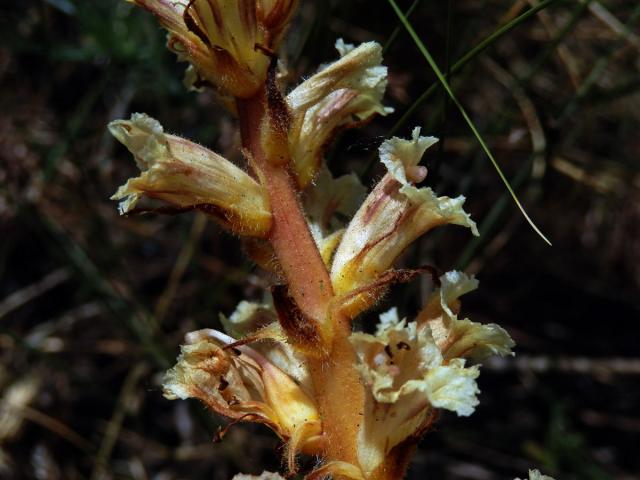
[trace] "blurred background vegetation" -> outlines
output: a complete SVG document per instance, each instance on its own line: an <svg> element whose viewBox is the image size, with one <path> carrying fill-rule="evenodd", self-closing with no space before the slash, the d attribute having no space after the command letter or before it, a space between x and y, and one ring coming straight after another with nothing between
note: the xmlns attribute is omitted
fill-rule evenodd
<svg viewBox="0 0 640 480"><path fill-rule="evenodd" d="M549 247L528 227L453 104L435 84L435 76L385 0L304 1L284 53L292 81L337 56L332 45L338 36L352 42L377 40L385 45L385 62L390 68L389 102L397 113L342 136L327 157L334 173L356 170L368 186L382 175L374 157L381 140L392 133L407 136L414 124L443 139L426 157L429 184L440 194L464 194L483 235L476 241L465 230L449 227L428 235L403 260L408 265L433 264L443 271L457 267L478 274L480 289L464 298L463 313L476 321L496 322L508 329L518 344L517 357L489 363L480 377L481 405L469 420L444 413L435 430L422 441L408 478L508 480L534 466L561 479L640 479L640 383L639 319L640 305L640 5L631 0L463 0L398 2L443 70L530 213L554 245ZM185 331L218 325L218 312L229 314L241 299L259 299L269 279L243 258L237 241L198 214L120 218L110 196L136 169L128 153L107 134L106 123L141 110L160 120L167 130L195 140L231 157L237 156L234 120L214 104L210 93L187 93L180 82L184 68L164 46L165 37L151 16L120 0L28 0L0 5L0 479L229 479L237 472L255 473L279 467L276 438L265 428L235 425L221 444L211 443L219 422L194 403L165 401L159 387L162 372L173 363ZM398 303L402 314L412 316L431 287L427 280L395 289L380 303L381 310Z"/></svg>

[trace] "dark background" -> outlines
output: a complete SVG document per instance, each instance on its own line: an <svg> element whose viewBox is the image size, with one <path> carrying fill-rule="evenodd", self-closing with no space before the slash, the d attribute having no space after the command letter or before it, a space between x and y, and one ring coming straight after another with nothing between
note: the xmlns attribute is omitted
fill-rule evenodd
<svg viewBox="0 0 640 480"><path fill-rule="evenodd" d="M373 39L389 46L384 59L391 72L387 100L397 113L341 136L327 158L335 174L355 170L370 187L383 171L373 160L378 144L393 131L407 137L415 124L443 140L424 158L430 172L427 183L440 194L463 195L483 235L475 241L465 229L448 226L426 236L403 260L405 265L433 264L443 271L460 267L478 275L481 289L463 298L463 313L475 321L500 323L517 341L517 357L486 364L480 377L481 405L469 419L446 412L421 444L408 478L510 480L534 466L560 479L640 479L639 353L640 267L640 62L639 5L633 1L557 1L491 44L484 53L474 58L450 81L530 213L554 245L549 247L528 227L456 109L438 89L421 103L414 103L436 79L427 64L385 0L323 2L304 1L284 51L292 79L312 73L318 63L336 58L332 43L340 36L353 43ZM173 363L185 331L218 325L218 312L229 314L241 299L259 300L268 279L243 257L237 241L198 214L120 218L109 195L137 170L128 153L107 134L106 123L139 110L161 120L166 130L191 138L233 158L237 156L234 120L213 104L212 95L187 93L180 84L184 68L164 47L164 34L149 15L120 0L2 1L0 20L0 478L73 479L229 479L236 473L278 469L277 440L265 427L236 425L220 445L210 441L219 423L195 403L165 401L159 387L162 372ZM501 0L421 1L409 18L443 70L537 1ZM399 305L402 315L413 316L431 285L426 281L395 288L379 306Z"/></svg>

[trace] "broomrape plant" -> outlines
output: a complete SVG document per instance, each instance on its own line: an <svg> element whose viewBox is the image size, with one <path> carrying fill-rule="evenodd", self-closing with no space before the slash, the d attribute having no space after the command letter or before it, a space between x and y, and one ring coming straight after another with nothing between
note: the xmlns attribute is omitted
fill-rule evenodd
<svg viewBox="0 0 640 480"><path fill-rule="evenodd" d="M189 333L175 367L166 373L163 394L170 399L195 398L234 423L242 421L266 424L286 443L285 468L289 476L297 471L296 456L302 452L322 460L304 479L390 480L403 478L417 441L432 425L441 409L470 416L477 405L479 362L491 355L511 355L514 342L498 324L483 325L459 317L461 297L479 286L473 277L454 270L434 279L438 288L413 320L401 319L395 308L381 315L375 334L352 331L352 320L372 307L392 284L404 282L432 269L396 270L393 266L398 257L416 238L445 223L463 226L478 236L476 225L463 209L464 197L439 197L430 188L415 186L424 180L428 170L419 164L423 153L438 140L423 136L417 127L409 139L393 138L380 145L379 156L387 172L369 194L354 174L334 178L322 161L324 151L336 132L393 112L382 101L388 78L380 44L369 42L356 46L336 41L339 56L285 95L277 77L277 49L296 6L295 0L131 0L152 13L168 31L168 47L189 63L184 82L190 89L212 88L238 121L246 165L243 169L205 147L165 132L158 121L138 112L108 125L111 133L132 152L141 174L120 187L112 198L120 201L120 213L134 213L141 197L158 199L179 210L202 210L243 240L248 255L278 278L265 305L242 301L230 318L220 317L227 333L209 329ZM239 475L235 479L280 479L280 474L266 472L259 477ZM547 479L532 470L530 478Z"/></svg>

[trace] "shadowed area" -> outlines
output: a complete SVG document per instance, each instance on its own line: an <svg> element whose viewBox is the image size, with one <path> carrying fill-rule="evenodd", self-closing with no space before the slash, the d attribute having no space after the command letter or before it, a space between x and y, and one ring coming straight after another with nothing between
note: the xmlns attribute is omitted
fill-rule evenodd
<svg viewBox="0 0 640 480"><path fill-rule="evenodd" d="M469 419L444 411L419 445L407 478L493 480L523 477L534 467L561 480L635 479L640 466L636 450L640 442L638 320L640 313L640 80L640 8L635 1L398 1L479 130L533 220L554 245L549 248L528 226L465 122L386 1L304 1L283 47L287 83L310 75L318 64L339 57L333 46L337 37L354 44L375 39L384 46L384 64L390 68L386 101L396 112L339 135L337 143L326 152L329 167L336 176L355 171L369 188L384 174L376 149L390 135L409 137L414 126L441 139L424 157L428 172L424 182L439 195L466 195L465 208L479 225L479 239L456 227L434 230L403 256L399 267L414 269L429 264L443 272L457 268L476 274L480 288L462 299L462 317L503 326L516 341L516 356L491 361L482 368L480 405ZM281 466L279 441L266 427L234 425L219 444L211 441L223 422L192 401L168 402L162 395L161 376L174 362L186 331L220 327L219 312L229 316L242 299L258 301L273 279L244 258L238 242L197 211L174 215L154 213L120 217L110 195L138 170L128 152L107 133L107 123L140 111L160 120L167 132L191 139L242 165L234 119L215 103L212 92L188 93L181 83L185 67L165 47L165 34L150 15L118 0L36 0L0 6L0 364L0 478L71 479L229 479L235 474L276 470ZM413 319L434 286L429 274L392 287L373 312L357 322L371 332L380 312L397 305L400 315ZM145 199L140 211L161 206Z"/></svg>

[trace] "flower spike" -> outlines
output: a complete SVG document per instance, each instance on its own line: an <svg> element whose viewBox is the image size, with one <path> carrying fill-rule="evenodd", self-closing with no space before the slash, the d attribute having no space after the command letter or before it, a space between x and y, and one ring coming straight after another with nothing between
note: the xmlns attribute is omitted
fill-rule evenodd
<svg viewBox="0 0 640 480"><path fill-rule="evenodd" d="M322 157L337 133L394 111L383 104L388 69L382 65L382 47L374 41L356 46L337 40L338 59L323 66L287 94L280 82L284 78L277 50L298 0L127 0L153 13L168 32L168 47L189 64L184 81L190 88L213 87L214 97L237 116L241 149L249 172L200 145L165 132L159 122L141 113L110 123L109 130L132 154L141 173L121 186L111 199L118 200L121 214L132 214L154 209L136 207L142 196L168 204L157 211L203 210L242 239L248 256L271 274L260 304L243 300L231 315L218 317L227 333L207 328L187 334L175 366L166 372L163 388L167 400L194 398L231 422L215 438L219 438L239 421L266 424L286 443L282 450L287 479L298 473L297 457L300 452L317 457L317 464L301 474L306 479L401 480L419 439L434 423L442 410L470 416L478 404L480 366L475 363L491 355L511 355L514 343L506 331L494 324L481 324L460 318L460 297L478 287L476 279L461 272L438 273L437 267L394 268L398 257L416 238L445 223L465 226L478 236L476 225L463 209L464 197L437 196L433 189L419 186L427 177L427 168L419 164L423 155L438 139L422 136L416 127L410 139L393 138L381 144L378 155L387 172L369 193L353 173L334 178ZM353 330L353 318L369 309L390 287L429 272L436 289L413 321L401 320L395 307L382 315L375 334ZM264 472L259 475L236 475L233 480L285 480L279 473ZM533 470L529 480L552 480Z"/></svg>

